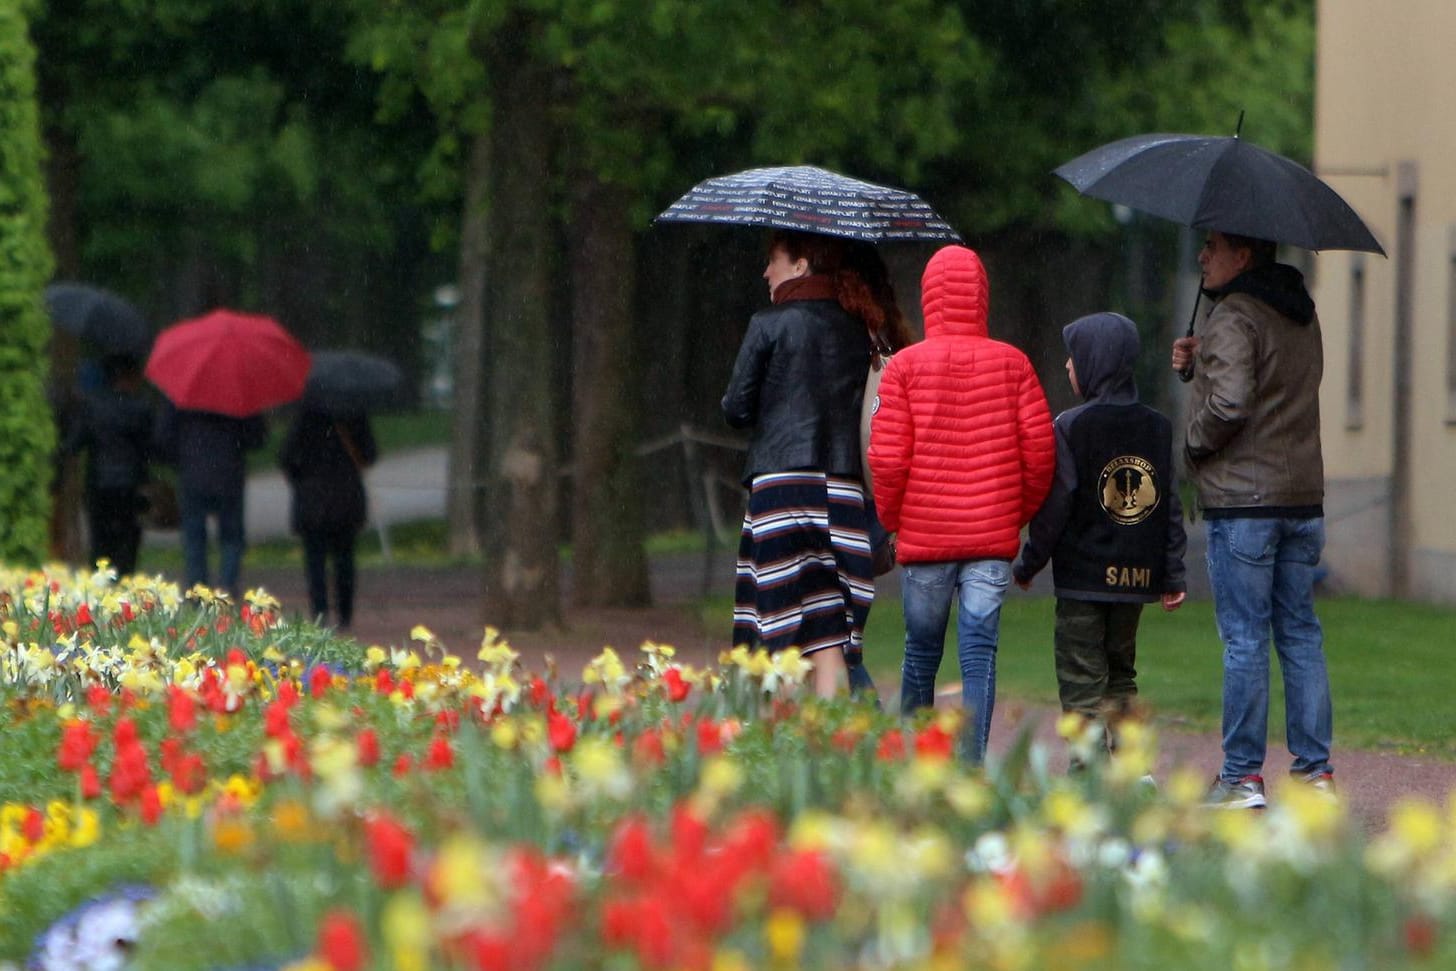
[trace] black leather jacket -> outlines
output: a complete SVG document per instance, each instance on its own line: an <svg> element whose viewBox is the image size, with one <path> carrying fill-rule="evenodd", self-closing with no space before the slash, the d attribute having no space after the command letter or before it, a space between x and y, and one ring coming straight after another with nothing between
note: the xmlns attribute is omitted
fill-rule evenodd
<svg viewBox="0 0 1456 971"><path fill-rule="evenodd" d="M733 427L753 429L742 481L747 485L755 475L799 469L814 469L849 478L861 478L860 414L871 351L866 325L845 311L834 300L793 300L754 314L741 347L721 406L727 422Z"/></svg>

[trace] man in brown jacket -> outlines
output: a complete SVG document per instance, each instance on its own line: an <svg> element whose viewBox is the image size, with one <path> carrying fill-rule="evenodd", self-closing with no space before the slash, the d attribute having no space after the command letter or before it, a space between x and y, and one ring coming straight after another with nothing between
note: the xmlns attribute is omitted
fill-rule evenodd
<svg viewBox="0 0 1456 971"><path fill-rule="evenodd" d="M1332 707L1320 625L1312 602L1315 572L1324 545L1323 480L1318 393L1322 372L1322 343L1316 310L1297 269L1275 262L1275 243L1211 231L1200 254L1204 291L1216 304L1195 335L1174 341L1172 364L1178 372L1193 367L1184 456L1206 521L1209 575L1224 654L1223 709L1223 765L1207 803L1222 808L1258 808L1267 804L1261 773L1266 752L1269 693L1269 641L1272 632L1285 688L1287 737L1293 778L1332 794Z"/></svg>

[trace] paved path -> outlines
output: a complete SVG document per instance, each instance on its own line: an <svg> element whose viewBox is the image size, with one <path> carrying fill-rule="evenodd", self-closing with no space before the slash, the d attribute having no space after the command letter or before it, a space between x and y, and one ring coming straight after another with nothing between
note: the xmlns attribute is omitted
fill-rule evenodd
<svg viewBox="0 0 1456 971"><path fill-rule="evenodd" d="M446 504L447 450L444 446L430 446L386 453L366 472L365 481L370 504L370 528L380 530L387 543L389 526L396 524L444 517ZM250 544L289 536L290 490L280 471L270 471L253 474L247 479L245 501L245 531ZM150 545L176 545L179 540L177 531L147 532L145 542Z"/></svg>

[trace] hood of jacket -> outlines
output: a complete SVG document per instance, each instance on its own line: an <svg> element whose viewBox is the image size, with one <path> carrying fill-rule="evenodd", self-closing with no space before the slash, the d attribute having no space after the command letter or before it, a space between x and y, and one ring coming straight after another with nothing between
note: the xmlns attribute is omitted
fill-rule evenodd
<svg viewBox="0 0 1456 971"><path fill-rule="evenodd" d="M1077 319L1063 328L1062 337L1073 364L1082 397L1089 401L1104 398L1136 400L1137 394L1134 378L1134 367L1140 352L1140 342L1136 326L1128 317L1112 312L1101 312Z"/></svg>
<svg viewBox="0 0 1456 971"><path fill-rule="evenodd" d="M922 276L922 305L926 338L949 337L988 337L989 288L984 267L978 255L969 248L954 245L942 248L931 257Z"/></svg>
<svg viewBox="0 0 1456 971"><path fill-rule="evenodd" d="M1246 293L1265 303L1281 315L1303 325L1309 324L1315 317L1315 303L1305 287L1303 275L1297 268L1286 264L1272 263L1251 269L1237 276L1223 287L1216 290L1204 289L1204 293L1216 300L1237 293Z"/></svg>

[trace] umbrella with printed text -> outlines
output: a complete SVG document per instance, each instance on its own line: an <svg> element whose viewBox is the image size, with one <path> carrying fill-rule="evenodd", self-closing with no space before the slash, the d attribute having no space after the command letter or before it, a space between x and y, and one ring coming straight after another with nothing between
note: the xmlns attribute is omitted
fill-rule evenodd
<svg viewBox="0 0 1456 971"><path fill-rule="evenodd" d="M272 317L220 308L202 316L178 323L159 333L146 366L146 375L176 407L243 418L298 399L303 393L310 366L310 353Z"/></svg>
<svg viewBox="0 0 1456 971"><path fill-rule="evenodd" d="M960 242L960 236L926 201L909 190L867 182L812 165L756 168L703 180L656 217L655 221L756 226L831 235L873 242L895 240Z"/></svg>

